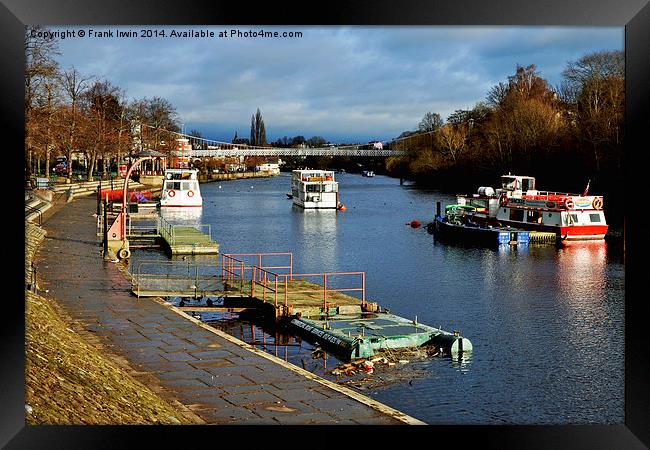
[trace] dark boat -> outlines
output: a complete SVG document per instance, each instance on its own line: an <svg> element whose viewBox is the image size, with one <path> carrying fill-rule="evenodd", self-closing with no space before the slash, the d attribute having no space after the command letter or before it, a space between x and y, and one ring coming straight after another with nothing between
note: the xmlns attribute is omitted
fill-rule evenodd
<svg viewBox="0 0 650 450"><path fill-rule="evenodd" d="M445 217L437 216L432 223L427 226L428 231L438 240L445 241L488 246L511 245L521 244L526 245L530 242L530 232L525 230L515 229L508 227L498 227L487 225L479 225L471 220L471 214L476 208L464 205L448 205L445 209Z"/></svg>
<svg viewBox="0 0 650 450"><path fill-rule="evenodd" d="M460 224L452 223L447 221L443 218L438 216L428 227L429 231L434 235L436 239L443 241L455 242L488 246L511 245L515 245L519 244L526 245L530 243L530 232L516 229L500 228L479 225L471 222Z"/></svg>

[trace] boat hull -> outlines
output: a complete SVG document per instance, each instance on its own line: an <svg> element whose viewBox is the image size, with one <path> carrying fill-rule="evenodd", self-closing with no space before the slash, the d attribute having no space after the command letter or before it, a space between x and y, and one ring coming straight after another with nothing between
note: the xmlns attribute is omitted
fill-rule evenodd
<svg viewBox="0 0 650 450"><path fill-rule="evenodd" d="M550 232L554 233L565 240L603 240L608 230L608 225L585 225L559 226L532 224L524 223L515 221L499 220L499 224L518 228L529 231L537 231ZM489 220L485 223L492 223L496 224L498 222Z"/></svg>
<svg viewBox="0 0 650 450"><path fill-rule="evenodd" d="M453 224L445 221L440 217L436 217L429 229L438 240L462 243L485 246L497 246L507 244L520 244L527 245L530 240L530 232L518 229L489 228L485 227Z"/></svg>

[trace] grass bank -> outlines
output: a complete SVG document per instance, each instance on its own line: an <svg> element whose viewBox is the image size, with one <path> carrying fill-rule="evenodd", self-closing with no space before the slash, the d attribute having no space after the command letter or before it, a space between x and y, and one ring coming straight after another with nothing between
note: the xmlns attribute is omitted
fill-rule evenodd
<svg viewBox="0 0 650 450"><path fill-rule="evenodd" d="M203 423L199 417L163 399L129 373L131 369L110 355L105 353L83 336L83 328L63 311L54 301L25 289L25 403L27 424L187 424ZM26 223L26 270L44 235L40 228Z"/></svg>

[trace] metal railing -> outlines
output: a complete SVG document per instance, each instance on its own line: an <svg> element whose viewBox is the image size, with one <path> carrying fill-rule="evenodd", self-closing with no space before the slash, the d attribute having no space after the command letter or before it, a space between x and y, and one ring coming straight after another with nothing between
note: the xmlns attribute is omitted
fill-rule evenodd
<svg viewBox="0 0 650 450"><path fill-rule="evenodd" d="M244 267L236 273L243 278L246 271L252 271L253 266L264 269L283 273L288 272L289 276L292 277L293 271L293 254L289 252L267 252L263 253L252 253L222 254L222 268L224 279L234 275L233 270L236 270L239 266Z"/></svg>
<svg viewBox="0 0 650 450"><path fill-rule="evenodd" d="M223 288L218 266L206 264L199 264L188 261L141 261L133 275L133 291L138 296L145 291L152 291L183 295L190 295L197 297L221 292ZM147 272L142 271L147 268Z"/></svg>
<svg viewBox="0 0 650 450"><path fill-rule="evenodd" d="M221 289L224 293L229 291L237 293L243 297L257 298L266 303L272 303L277 307L282 303L285 307L295 304L303 303L307 300L312 303L322 301L323 310L327 312L328 306L343 299L336 294L357 297L364 308L366 304L366 272L333 272L296 274L293 270L293 254L288 252L282 253L258 253L222 254L220 264L198 264L188 261L141 261L134 275L133 289L138 297L141 291L177 292L181 294L198 296Z"/></svg>
<svg viewBox="0 0 650 450"><path fill-rule="evenodd" d="M169 244L173 245L185 238L191 238L195 240L200 237L193 233L186 232L187 225L174 225L160 216L157 220L157 226L158 232ZM206 236L201 240L212 241L211 232L211 224L199 224L190 226Z"/></svg>
<svg viewBox="0 0 650 450"><path fill-rule="evenodd" d="M42 218L43 214L39 207L31 206L27 206L27 204L25 208L26 218L36 213L36 215L38 219L38 225L41 226L42 224Z"/></svg>
<svg viewBox="0 0 650 450"><path fill-rule="evenodd" d="M362 307L366 305L365 288L365 272L334 272L303 274L279 274L254 266L251 282L251 298L260 295L264 303L272 300L277 308L279 298L286 307L290 302L297 302L304 299L318 297L322 299L324 312L328 310L328 303L335 303L333 296L337 293L359 292ZM331 282L345 278L349 281L353 277L358 277L358 285L333 287Z"/></svg>

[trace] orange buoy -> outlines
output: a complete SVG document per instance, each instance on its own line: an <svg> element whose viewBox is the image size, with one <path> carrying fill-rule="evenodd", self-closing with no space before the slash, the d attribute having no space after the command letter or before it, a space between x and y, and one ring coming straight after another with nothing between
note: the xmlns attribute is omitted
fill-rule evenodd
<svg viewBox="0 0 650 450"><path fill-rule="evenodd" d="M345 205L344 204L340 204L338 208L338 210L342 211L346 211L347 209Z"/></svg>
<svg viewBox="0 0 650 450"><path fill-rule="evenodd" d="M418 220L413 220L407 224L413 228L417 228L421 226L421 222Z"/></svg>

